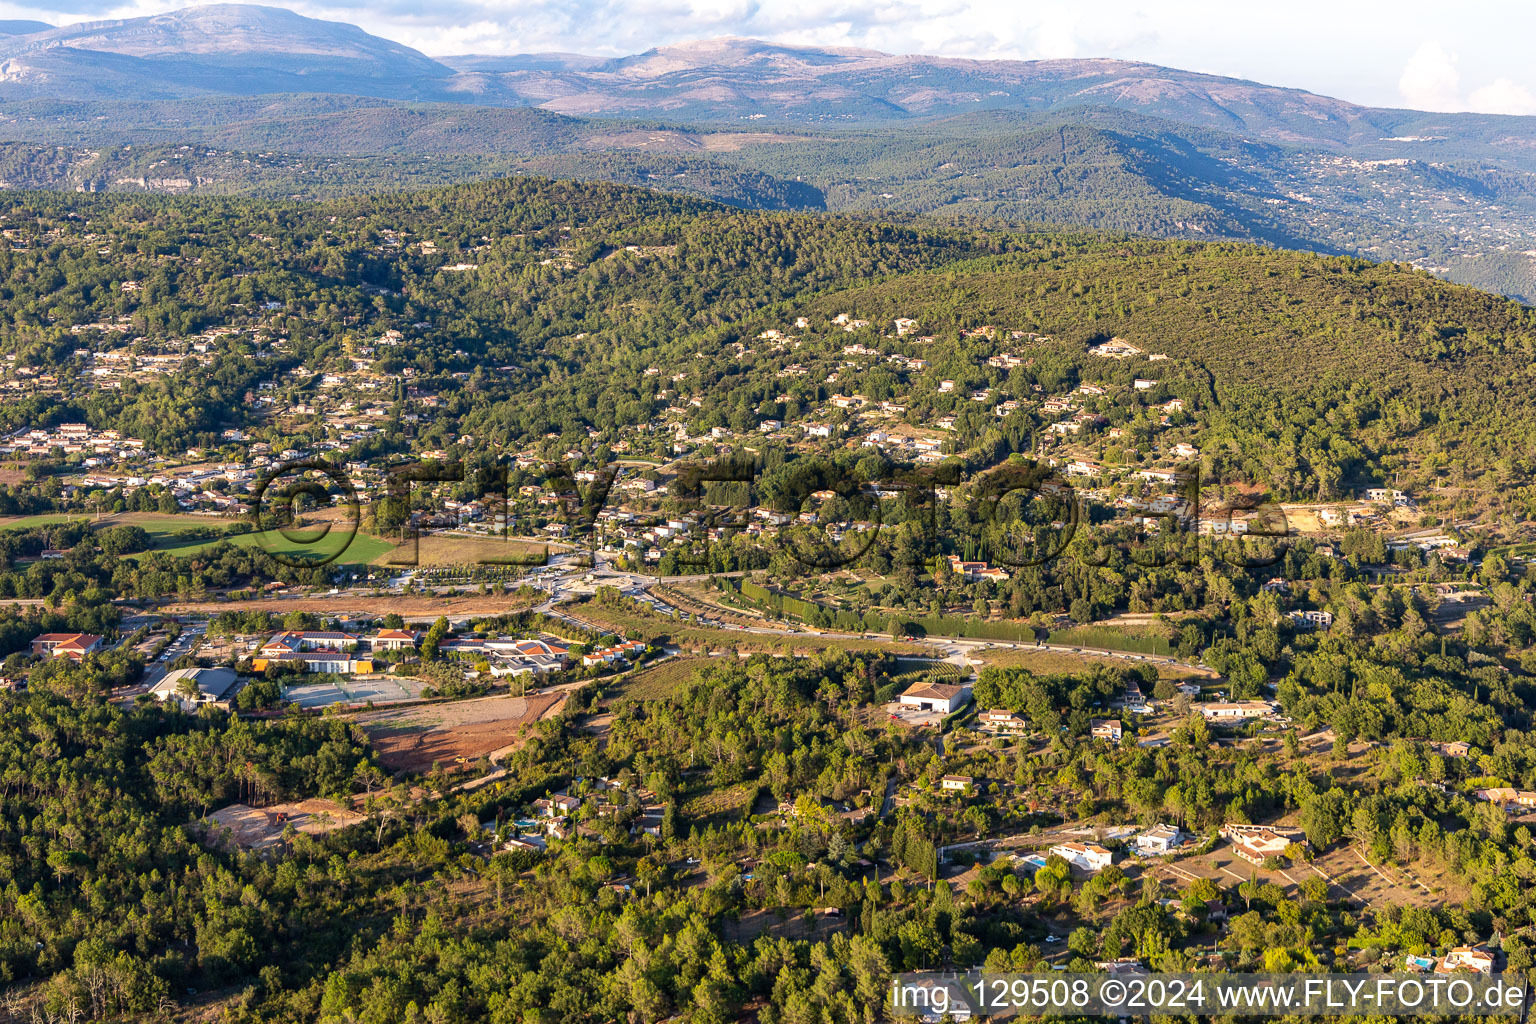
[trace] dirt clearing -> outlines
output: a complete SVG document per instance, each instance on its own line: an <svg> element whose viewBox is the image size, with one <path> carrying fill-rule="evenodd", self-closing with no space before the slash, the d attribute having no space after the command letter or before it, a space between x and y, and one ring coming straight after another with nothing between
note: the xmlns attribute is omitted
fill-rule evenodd
<svg viewBox="0 0 1536 1024"><path fill-rule="evenodd" d="M424 706L376 711L357 716L355 720L366 729L382 763L393 770L428 771L435 764L454 765L460 757L471 760L488 756L493 759L520 746L538 722L557 713L566 696L562 693L519 697L505 695Z"/></svg>
<svg viewBox="0 0 1536 1024"><path fill-rule="evenodd" d="M234 804L214 812L200 823L204 835L211 840L219 841L225 839L244 849L261 851L278 846L282 843L284 830L290 826L297 831L313 835L319 835L360 823L366 817L334 801L319 799L278 804L262 808L254 808L244 804Z"/></svg>

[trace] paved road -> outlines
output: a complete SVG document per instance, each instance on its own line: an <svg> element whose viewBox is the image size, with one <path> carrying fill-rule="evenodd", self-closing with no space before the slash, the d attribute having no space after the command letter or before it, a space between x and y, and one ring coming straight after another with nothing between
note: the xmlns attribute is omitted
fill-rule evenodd
<svg viewBox="0 0 1536 1024"><path fill-rule="evenodd" d="M534 610L576 627L591 628L589 624L559 609L559 605L577 596L590 595L600 587L612 587L633 598L647 602L664 614L675 610L649 592L655 585L694 582L722 576L742 576L741 572L660 577L616 569L601 552L597 554L593 565L577 564L583 553L552 553L549 565L525 581L548 595ZM980 662L978 655L988 649L1051 652L1178 667L1217 679L1215 671L1171 658L1102 648L931 635L907 641L936 648L936 656L966 670ZM737 625L701 615L694 620L699 625L729 633L771 636L815 636L845 640L887 639L882 635L795 627L785 624ZM343 610L348 597L374 596L377 587L355 587L325 596ZM434 591L446 593L478 592L480 582L433 587ZM410 570L393 580L389 590L396 593L414 573ZM449 616L452 624L470 620L474 615ZM298 595L313 600L315 595Z"/></svg>

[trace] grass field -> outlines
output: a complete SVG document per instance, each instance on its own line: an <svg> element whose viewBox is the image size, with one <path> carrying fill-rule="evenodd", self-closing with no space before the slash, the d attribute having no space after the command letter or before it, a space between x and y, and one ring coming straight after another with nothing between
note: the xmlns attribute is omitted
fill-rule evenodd
<svg viewBox="0 0 1536 1024"><path fill-rule="evenodd" d="M111 514L100 518L84 513L52 513L21 517L0 517L0 529L26 528L51 525L78 520L89 520L94 527L101 529L117 526L136 525L154 536L169 536L201 529L228 530L238 521L217 517L143 512Z"/></svg>
<svg viewBox="0 0 1536 1024"><path fill-rule="evenodd" d="M153 550L184 556L209 549L226 539L238 546L258 546L269 553L292 558L327 557L344 545L337 560L349 564L366 564L376 561L395 548L394 544L359 531L348 540L349 528L344 524L334 524L323 536L320 528L235 534L218 538L186 537L190 533L201 531L228 532L241 521L226 518L145 512L116 514L97 519L88 515L55 513L21 517L0 517L0 529L30 528L86 519L97 529L131 525L142 527L150 536ZM142 558L146 551L125 556L133 561Z"/></svg>
<svg viewBox="0 0 1536 1024"><path fill-rule="evenodd" d="M346 564L369 564L394 548L391 543L361 532L348 538L348 530L337 528L322 536L319 531L267 531L234 535L226 538L185 540L178 543L174 537L167 538L165 543L157 543L153 550L167 552L177 556L187 556L209 549L226 540L239 547L258 547L269 554L297 559L326 558L339 550L341 554L333 561ZM142 558L144 553L127 556L132 559Z"/></svg>

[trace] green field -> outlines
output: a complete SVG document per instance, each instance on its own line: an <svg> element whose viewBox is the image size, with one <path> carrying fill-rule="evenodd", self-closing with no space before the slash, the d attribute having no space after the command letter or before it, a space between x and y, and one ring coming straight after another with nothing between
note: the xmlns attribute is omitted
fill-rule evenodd
<svg viewBox="0 0 1536 1024"><path fill-rule="evenodd" d="M337 551L339 544L346 544L339 558L349 564L366 564L394 549L394 544L361 532L356 533L348 543L345 529L335 527L321 539L319 529L295 530L286 535L277 530L210 538L185 536L196 531L228 532L243 521L222 518L145 512L119 514L96 519L87 515L58 513L0 518L0 529L21 529L53 525L88 518L97 529L131 525L140 527L150 535L151 550L123 556L136 562L152 552L166 552L178 556L190 555L209 549L226 540L240 547L259 546L270 554L294 558L328 557Z"/></svg>
<svg viewBox="0 0 1536 1024"><path fill-rule="evenodd" d="M98 518L86 513L50 513L19 517L0 517L0 529L15 529L54 525L72 521L89 520L94 527L100 529L118 526L138 525L152 535L170 535L202 529L229 530L240 520L181 514L169 514L150 512L135 512L114 514Z"/></svg>
<svg viewBox="0 0 1536 1024"><path fill-rule="evenodd" d="M344 545L337 560L349 564L367 564L394 549L395 545L387 541L359 532L349 538L345 530L335 529L321 537L319 531L307 530L285 532L274 530L233 535L227 538L195 539L179 542L172 536L156 540L154 551L163 551L178 556L186 556L210 549L225 541L240 547L258 546L269 554L293 558L328 558L337 552L340 545ZM150 552L144 552L125 557L137 560Z"/></svg>

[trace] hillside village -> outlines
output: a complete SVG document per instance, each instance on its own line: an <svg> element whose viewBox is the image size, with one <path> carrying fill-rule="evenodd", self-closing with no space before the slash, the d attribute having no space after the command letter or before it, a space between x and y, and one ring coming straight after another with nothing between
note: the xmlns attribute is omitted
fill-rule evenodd
<svg viewBox="0 0 1536 1024"><path fill-rule="evenodd" d="M1446 563L1468 562L1477 543L1458 530L1421 528L1442 518L1422 512L1408 492L1388 487L1363 487L1353 501L1252 505L1215 491L1201 474L1201 413L1189 403L1180 364L1117 339L1090 348L1086 359L1105 363L1105 371L1059 392L1011 384L1015 370L1034 365L1033 351L1055 358L1052 338L988 326L961 331L963 337L1007 349L976 361L969 379L939 377L922 354L935 343L911 318L898 318L885 329L843 313L813 331L806 316L736 346L727 356L757 373L768 368L787 385L773 404L777 414L694 432L703 397L686 373L672 374L655 393L666 406L647 423L614 432L587 431L586 444L529 446L503 454L510 466L534 475L557 463L581 486L610 471L618 508L605 508L599 543L639 549L640 562L655 566L668 548L689 542L678 522L631 537L629 524L687 463L757 453L770 444L814 454L867 450L891 465L976 464L975 442L992 421L1031 417L1035 458L1077 494L1091 519L1096 505L1149 534L1174 526L1208 537L1241 537L1251 531L1324 535L1355 529L1383 532L1393 551L1415 549ZM348 493L335 498L367 504L386 496L390 475L419 461L451 462L483 452L485 443L468 434L439 437L442 444L380 459L348 456L388 429L426 430L446 396L421 385L395 382L374 367L375 354L406 343L406 333L393 329L354 347L350 370L319 373L294 365L277 378L262 381L245 397L269 428L227 429L208 447L170 453L153 452L144 440L69 422L20 428L0 442L0 456L56 467L62 499L97 509L146 489L149 499L128 506L239 517L251 514L250 497L276 469L319 458L338 464ZM552 513L568 505L568 496L534 483L501 495L471 495L463 488L438 488L413 520L425 528L461 528L563 539L572 526ZM181 355L135 356L128 324L84 325L92 335L130 342L99 357L149 375L197 365L212 344L229 344L234 326L204 333ZM116 369L102 375L95 349L76 352L83 387L102 387L119 381ZM251 355L280 361L285 341L256 316ZM745 528L755 535L786 524L775 510L759 508ZM10 385L53 388L12 358ZM841 376L879 381L878 395L839 390ZM835 538L869 522L843 519L823 524ZM854 334L868 340L840 345L839 334Z"/></svg>

